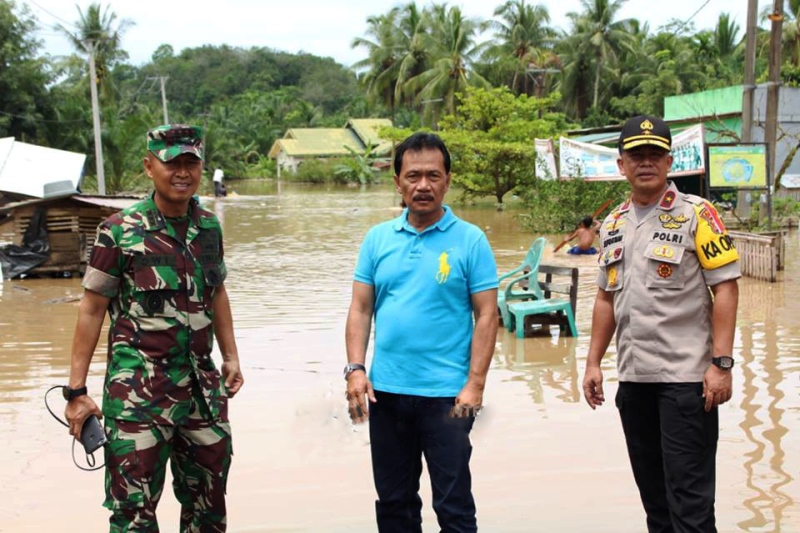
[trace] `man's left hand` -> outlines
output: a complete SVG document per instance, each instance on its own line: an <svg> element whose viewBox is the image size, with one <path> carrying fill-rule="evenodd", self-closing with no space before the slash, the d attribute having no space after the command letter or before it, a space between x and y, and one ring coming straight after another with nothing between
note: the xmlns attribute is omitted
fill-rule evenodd
<svg viewBox="0 0 800 533"><path fill-rule="evenodd" d="M232 360L223 362L221 372L227 392L228 397L233 398L243 385L244 381L238 360L235 361Z"/></svg>
<svg viewBox="0 0 800 533"><path fill-rule="evenodd" d="M710 365L704 376L703 383L703 396L705 399L705 411L708 412L712 409L730 400L732 393L732 378L730 370L723 370L714 365Z"/></svg>

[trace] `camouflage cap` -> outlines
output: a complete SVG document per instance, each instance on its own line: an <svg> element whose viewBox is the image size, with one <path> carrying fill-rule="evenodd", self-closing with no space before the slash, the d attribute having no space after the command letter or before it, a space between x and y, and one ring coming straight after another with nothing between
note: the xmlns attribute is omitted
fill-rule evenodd
<svg viewBox="0 0 800 533"><path fill-rule="evenodd" d="M190 153L204 161L204 153L203 132L202 127L182 124L165 124L152 129L147 132L147 150L151 152L161 161L167 162L184 153Z"/></svg>

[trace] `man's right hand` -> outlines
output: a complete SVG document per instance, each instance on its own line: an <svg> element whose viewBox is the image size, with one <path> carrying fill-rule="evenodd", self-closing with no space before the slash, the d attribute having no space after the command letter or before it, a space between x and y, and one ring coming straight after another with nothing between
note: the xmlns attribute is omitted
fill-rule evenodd
<svg viewBox="0 0 800 533"><path fill-rule="evenodd" d="M86 418L93 414L98 416L98 418L102 418L102 413L95 402L87 394L73 399L67 403L64 413L69 425L69 434L80 440L81 429Z"/></svg>
<svg viewBox="0 0 800 533"><path fill-rule="evenodd" d="M369 416L369 413L366 398L373 403L377 401L371 384L364 371L357 370L350 373L347 379L347 384L346 397L348 401L348 409L351 420L357 424L366 422Z"/></svg>
<svg viewBox="0 0 800 533"><path fill-rule="evenodd" d="M602 372L599 366L587 366L583 381L583 390L586 401L593 410L602 405L605 401L602 384L603 380Z"/></svg>

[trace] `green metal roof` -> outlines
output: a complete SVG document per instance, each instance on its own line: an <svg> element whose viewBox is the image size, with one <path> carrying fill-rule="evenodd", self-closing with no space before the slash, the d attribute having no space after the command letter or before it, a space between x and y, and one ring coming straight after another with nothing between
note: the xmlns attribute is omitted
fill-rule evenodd
<svg viewBox="0 0 800 533"><path fill-rule="evenodd" d="M743 85L722 88L703 91L695 93L665 97L664 102L664 120L669 122L690 119L696 119L700 117L719 117L732 114L741 115L743 102Z"/></svg>
<svg viewBox="0 0 800 533"><path fill-rule="evenodd" d="M327 156L345 156L349 154L346 146L360 153L364 151L365 147L353 130L340 128L294 128L287 131L285 137L276 141L269 153L269 157L276 157L281 148L287 155L295 157L314 156L318 157Z"/></svg>
<svg viewBox="0 0 800 533"><path fill-rule="evenodd" d="M276 140L269 152L269 157L274 158L282 151L292 157L309 157L346 156L350 153L346 147L350 148L358 153L364 153L368 144L376 145L375 154L384 155L390 152L392 147L391 141L381 139L378 134L378 129L385 126L392 127L392 122L388 119L350 119L344 128L293 128L288 130L283 138Z"/></svg>

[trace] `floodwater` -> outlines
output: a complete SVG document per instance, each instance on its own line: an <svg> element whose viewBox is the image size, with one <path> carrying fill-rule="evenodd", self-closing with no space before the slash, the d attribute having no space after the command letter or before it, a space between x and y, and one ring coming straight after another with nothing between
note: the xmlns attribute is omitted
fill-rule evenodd
<svg viewBox="0 0 800 533"><path fill-rule="evenodd" d="M240 195L207 202L223 220L231 297L246 384L231 406L235 454L229 485L229 530L233 532L374 532L374 501L366 426L352 427L346 416L341 368L345 362L343 335L355 257L367 227L396 215L398 198L390 188L328 188L233 182L230 187ZM580 267L580 287L577 317L580 337L539 336L522 340L501 329L485 395L485 410L474 429L473 477L481 530L491 532L644 532L644 517L630 471L617 414L611 401L593 413L581 399L580 384L589 338L595 259L552 253L561 236L551 236L544 262ZM81 291L79 279L4 281L0 298L0 431L4 443L0 457L0 532L55 531L103 532L106 528L102 472L80 472L72 463L69 434L45 411L44 391L67 380L72 333ZM800 248L797 231L788 235L786 270L778 284L740 280L740 308L736 339L733 400L722 407L717 482L718 529L722 532L800 532ZM456 213L486 230L502 273L518 265L535 236L521 231L511 213L455 206ZM159 509L162 532L177 532L178 506L167 488ZM90 392L99 401L106 347L103 341L97 350L88 381ZM423 473L424 531L438 531L431 508L428 481ZM604 359L607 398L617 392L613 352ZM61 415L64 403L56 390L49 398L54 411ZM437 325L420 323L419 334Z"/></svg>

